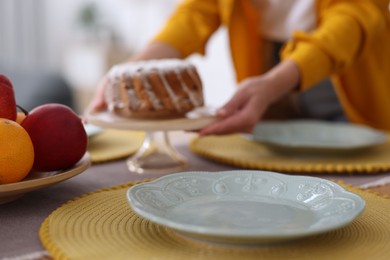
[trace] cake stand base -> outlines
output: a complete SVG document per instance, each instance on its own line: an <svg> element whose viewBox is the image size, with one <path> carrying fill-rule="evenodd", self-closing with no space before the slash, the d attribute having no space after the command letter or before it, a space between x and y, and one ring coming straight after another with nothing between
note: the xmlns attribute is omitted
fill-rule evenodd
<svg viewBox="0 0 390 260"><path fill-rule="evenodd" d="M142 131L146 133L144 141L142 145L134 155L127 159L127 166L130 171L141 174L146 173L154 173L158 174L178 172L188 167L187 161L171 146L168 135L168 131L184 131L200 129L215 122L214 110L206 107L201 107L187 113L184 117L178 118L155 120L157 119L140 119L120 117L108 111L102 111L86 115L86 118L89 123L105 128L109 128L138 131Z"/></svg>
<svg viewBox="0 0 390 260"><path fill-rule="evenodd" d="M135 172L139 174L148 173L155 173L157 174L162 173L166 173L177 172L187 168L188 165L186 160L171 146L168 134L166 131L147 131L145 138L142 145L136 153L127 160L127 166L131 172Z"/></svg>

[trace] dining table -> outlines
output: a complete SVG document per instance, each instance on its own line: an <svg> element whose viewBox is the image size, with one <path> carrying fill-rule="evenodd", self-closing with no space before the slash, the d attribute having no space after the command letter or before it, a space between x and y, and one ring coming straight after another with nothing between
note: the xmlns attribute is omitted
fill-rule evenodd
<svg viewBox="0 0 390 260"><path fill-rule="evenodd" d="M42 224L53 211L65 204L76 199L96 191L129 183L136 183L161 177L176 172L168 172L152 173L147 171L140 173L130 171L126 163L127 157L91 164L85 171L73 177L50 186L29 192L17 199L0 205L0 259L6 260L42 259L52 259L51 255L43 245L39 234ZM187 160L187 167L181 171L200 171L215 172L237 170L243 169L235 165L225 163L201 156L190 149L189 144L192 139L197 137L197 133L189 131L173 131L169 133L172 147ZM349 172L333 174L329 173L316 173L315 176L329 180L335 181L365 190L369 190L384 198L390 196L390 172L385 171L371 174L357 174Z"/></svg>

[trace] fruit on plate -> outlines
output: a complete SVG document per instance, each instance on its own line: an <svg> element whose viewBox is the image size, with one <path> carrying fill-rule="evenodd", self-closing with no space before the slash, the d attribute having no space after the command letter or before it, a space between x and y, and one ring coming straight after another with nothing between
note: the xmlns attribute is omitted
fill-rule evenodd
<svg viewBox="0 0 390 260"><path fill-rule="evenodd" d="M33 144L35 156L33 169L39 171L52 171L63 170L71 167L79 161L86 152L88 139L85 129L81 120L73 110L67 106L60 104L51 103L38 106L32 110L26 115L21 124L29 134Z"/></svg>
<svg viewBox="0 0 390 260"><path fill-rule="evenodd" d="M16 120L15 121L20 124L21 124L21 123L25 117L27 113L27 111L25 112L17 112ZM20 106L19 108L21 108Z"/></svg>
<svg viewBox="0 0 390 260"><path fill-rule="evenodd" d="M3 118L12 120L16 120L17 112L16 102L15 98L14 91L11 81L5 76L1 74L0 75L0 118Z"/></svg>
<svg viewBox="0 0 390 260"><path fill-rule="evenodd" d="M25 178L32 168L34 160L34 150L32 142L26 130L20 124L8 119L0 118L0 184L7 184L17 182Z"/></svg>

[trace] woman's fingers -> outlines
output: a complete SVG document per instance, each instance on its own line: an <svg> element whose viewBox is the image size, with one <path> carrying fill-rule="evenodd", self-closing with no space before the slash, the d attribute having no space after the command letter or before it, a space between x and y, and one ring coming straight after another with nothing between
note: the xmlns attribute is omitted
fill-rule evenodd
<svg viewBox="0 0 390 260"><path fill-rule="evenodd" d="M240 109L243 106L247 103L250 96L248 96L246 92L242 88L235 93L235 94L224 106L217 110L217 117L220 118L225 118L230 116Z"/></svg>
<svg viewBox="0 0 390 260"><path fill-rule="evenodd" d="M263 88L259 86L259 82L255 82L252 80L246 80L241 84L239 89L235 94L222 108L217 111L217 115L218 121L211 125L200 130L200 135L221 134L226 134L238 132L251 132L253 128L263 114L269 103L266 96Z"/></svg>
<svg viewBox="0 0 390 260"><path fill-rule="evenodd" d="M106 81L107 82L105 78L103 78L100 83L94 96L90 102L87 107L84 111L84 116L83 116L85 123L86 121L86 115L101 111L106 110L107 106L105 101L104 94L106 85Z"/></svg>
<svg viewBox="0 0 390 260"><path fill-rule="evenodd" d="M213 124L199 131L199 135L222 134L226 134L240 132L251 132L256 123L257 123L258 119L262 113L262 109L257 109L254 101L248 101L245 106L234 112L228 116L222 118Z"/></svg>
<svg viewBox="0 0 390 260"><path fill-rule="evenodd" d="M216 134L216 135L233 133L238 132L249 132L251 131L251 127L244 126L241 121L240 123L242 117L234 115L222 120L215 123L207 127L200 130L199 133L201 135L207 135Z"/></svg>

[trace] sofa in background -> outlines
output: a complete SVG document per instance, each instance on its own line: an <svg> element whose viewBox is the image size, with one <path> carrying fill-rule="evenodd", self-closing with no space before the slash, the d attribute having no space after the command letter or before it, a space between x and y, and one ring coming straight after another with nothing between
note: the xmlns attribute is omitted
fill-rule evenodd
<svg viewBox="0 0 390 260"><path fill-rule="evenodd" d="M17 104L26 109L30 110L39 105L49 103L58 103L66 105L74 109L74 100L72 90L62 76L58 74L50 72L37 70L36 71L16 70L0 67L0 73L8 77L13 84Z"/></svg>

